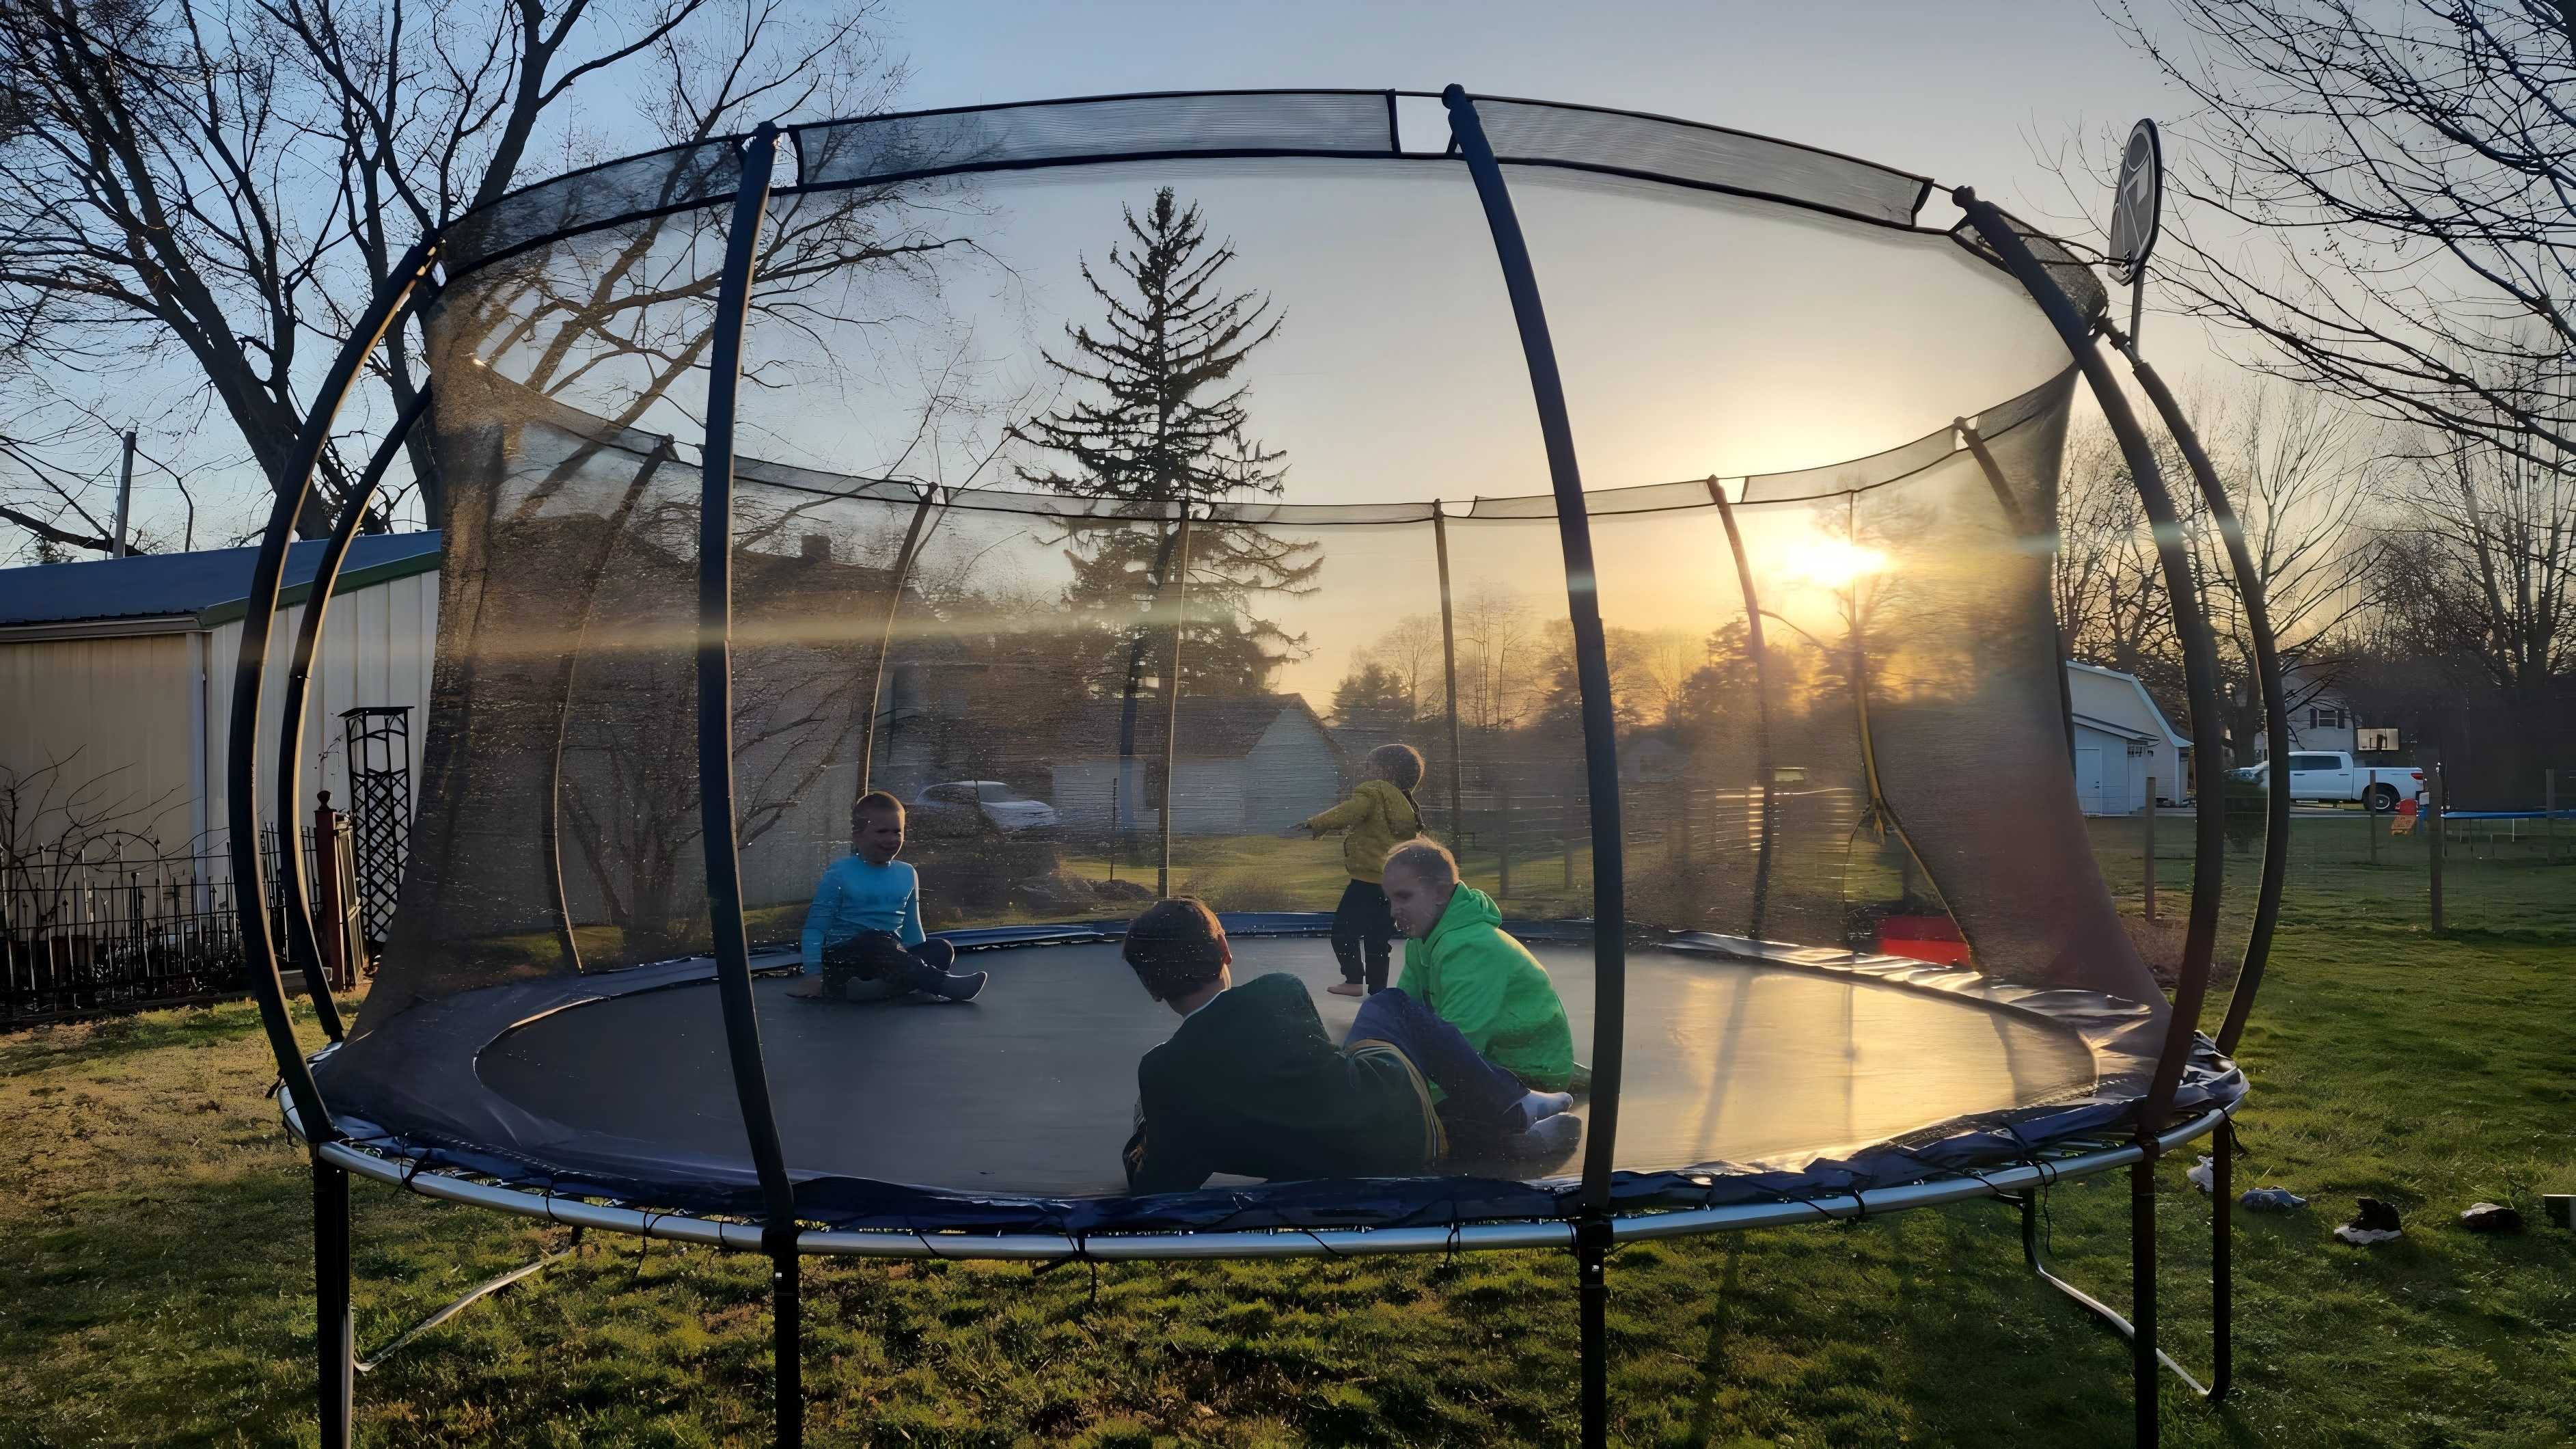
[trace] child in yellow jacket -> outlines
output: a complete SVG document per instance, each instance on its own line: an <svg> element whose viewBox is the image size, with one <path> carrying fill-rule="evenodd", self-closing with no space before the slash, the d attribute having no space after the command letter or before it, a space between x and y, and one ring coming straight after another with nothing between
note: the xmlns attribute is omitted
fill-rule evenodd
<svg viewBox="0 0 2576 1449"><path fill-rule="evenodd" d="M1421 819L1410 792L1421 782L1425 768L1422 756L1410 746L1389 743L1370 752L1367 774L1348 800L1282 832L1291 837L1342 830L1345 866L1351 878L1334 913L1330 939L1345 980L1329 988L1333 995L1355 996L1377 993L1387 988L1392 942L1397 934L1382 882L1383 863L1390 849L1421 834Z"/></svg>

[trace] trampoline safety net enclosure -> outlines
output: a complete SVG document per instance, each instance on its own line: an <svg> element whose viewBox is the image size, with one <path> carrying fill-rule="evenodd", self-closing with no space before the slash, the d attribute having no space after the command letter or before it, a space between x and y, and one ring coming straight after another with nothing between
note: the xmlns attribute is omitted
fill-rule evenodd
<svg viewBox="0 0 2576 1449"><path fill-rule="evenodd" d="M1119 924L1157 894L1196 895L1225 915L1241 980L1278 970L1304 979L1336 1041L1352 1016L1322 924L1344 885L1338 846L1281 834L1347 796L1382 743L1421 752L1420 815L1538 956L1566 1004L1579 1058L1593 1051L1597 855L1569 588L1598 590L1615 724L1627 972L1613 1199L1636 1210L1899 1184L2130 1127L2167 1034L2166 1007L2095 870L2073 790L2046 576L2073 370L2041 311L1970 239L1922 220L1924 179L1775 141L1627 114L1479 99L1543 298L1584 488L1593 571L1571 580L1524 340L1479 195L1436 99L1369 92L1160 97L1006 107L791 128L780 135L742 325L730 506L730 772L762 1060L800 1218L845 1227L1135 1229L1446 1222L1562 1213L1581 1161L1448 1160L1418 1179L1250 1184L1130 1197L1121 1170L1142 1056L1175 1025L1118 957ZM433 444L449 500L435 687L414 849L378 985L316 1076L341 1130L357 1142L526 1187L709 1214L763 1210L712 964L696 694L709 391L743 150L728 140L621 161L522 191L449 230L432 305ZM905 801L925 920L992 978L971 1004L805 1005L786 998L816 880L851 849L854 801L874 789ZM2175 1105L2203 1110L2242 1086L2204 1046ZM2071 263L2060 276L2087 309L2102 295Z"/></svg>

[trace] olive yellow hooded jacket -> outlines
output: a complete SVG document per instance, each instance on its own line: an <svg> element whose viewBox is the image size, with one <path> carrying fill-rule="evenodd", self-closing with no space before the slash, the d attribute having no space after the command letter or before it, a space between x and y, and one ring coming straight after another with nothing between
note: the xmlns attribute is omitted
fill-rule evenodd
<svg viewBox="0 0 2576 1449"><path fill-rule="evenodd" d="M1383 863L1391 848L1420 834L1420 816L1403 792L1387 780L1374 778L1361 782L1350 799L1301 823L1314 834L1344 830L1343 850L1346 870L1353 879L1373 883L1382 883Z"/></svg>

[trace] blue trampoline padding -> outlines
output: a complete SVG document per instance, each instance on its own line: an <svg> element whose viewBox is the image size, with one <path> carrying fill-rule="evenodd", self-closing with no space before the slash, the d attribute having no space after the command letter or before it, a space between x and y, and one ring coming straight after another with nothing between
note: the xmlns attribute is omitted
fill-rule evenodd
<svg viewBox="0 0 2576 1449"><path fill-rule="evenodd" d="M2564 808L2555 811L2531 810L2484 810L2480 811L2444 810L2441 817L2446 820L2494 820L2557 819L2576 820L2576 808Z"/></svg>
<svg viewBox="0 0 2576 1449"><path fill-rule="evenodd" d="M2021 1158L2048 1144L2128 1127L2162 1041L2166 1011L2090 992L2010 986L1955 967L1687 933L1629 949L1628 1053L1614 1196L1622 1211L1784 1199L1883 1188ZM797 1007L775 1000L785 981L759 983L765 1058L803 1217L844 1228L1064 1232L1413 1225L1561 1215L1570 1209L1575 1163L1451 1162L1449 1176L1226 1185L1146 1198L1122 1193L1115 1158L1134 1099L1133 1062L1173 1021L1140 993L1115 952L1116 922L946 933L996 976L977 1005ZM725 1066L710 963L704 959L488 988L418 1005L315 1060L339 1128L360 1143L431 1166L472 1170L523 1188L685 1212L760 1217L763 1208ZM1228 917L1241 974L1286 968L1306 977L1333 1031L1356 1005L1319 990L1337 975L1313 914ZM1516 925L1558 979L1581 1045L1589 1041L1589 930L1582 922ZM2241 1098L2243 1078L2203 1039L2185 1076L2176 1109L2193 1112ZM787 954L754 966L793 967Z"/></svg>

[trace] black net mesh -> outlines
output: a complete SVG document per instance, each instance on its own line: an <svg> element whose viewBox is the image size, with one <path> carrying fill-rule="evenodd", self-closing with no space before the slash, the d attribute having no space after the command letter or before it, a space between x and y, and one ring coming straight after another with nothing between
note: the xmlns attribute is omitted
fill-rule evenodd
<svg viewBox="0 0 2576 1449"><path fill-rule="evenodd" d="M1561 105L1478 98L1476 107L1496 156L1505 162L1566 164L1631 170L1668 180L1784 199L1881 223L1910 224L1930 184L1927 179L1836 154L1760 136L1675 120Z"/></svg>
<svg viewBox="0 0 2576 1449"><path fill-rule="evenodd" d="M2108 296L2095 272L2066 248L2064 244L2007 212L2002 214L2083 316L2098 319L2108 310ZM1963 221L1952 231L1960 245L2000 266L2000 258L1974 229Z"/></svg>
<svg viewBox="0 0 2576 1449"><path fill-rule="evenodd" d="M1123 920L1157 893L1315 927L1353 878L1341 841L1282 834L1352 795L1382 745L1419 751L1418 814L1510 919L1578 920L1594 910L1591 824L1559 532L1520 347L1476 196L1460 164L1391 150L1383 94L1068 103L804 129L799 189L772 198L747 327L733 512L732 762L745 911L763 968L798 965L818 880L851 853L854 802L874 789L903 800L930 930ZM1492 102L1496 148L1528 162L1606 151L1693 185L1605 190L1550 164L1509 167L1568 384L1612 658L1631 921L1763 941L1807 961L1915 954L2012 982L2153 998L2083 844L2064 759L2044 559L2067 396L2062 353L2025 301L1947 238L1708 191L1717 183L1901 221L1915 178L1729 132ZM694 715L701 418L725 213L703 151L532 191L489 218L433 318L436 451L449 496L440 646L419 826L395 932L351 1055L402 1024L502 1013L482 1083L554 1130L740 1157L714 997L681 962L708 949ZM982 954L994 981L972 1010L853 1018L759 994L790 1160L800 1169L982 1192L1114 1192L1140 1055L1173 1027L1107 947ZM1624 1167L1812 1155L2083 1086L2085 1049L2043 1027L1760 971L1699 975L1640 948ZM1590 1053L1590 954L1537 933L1581 1056ZM1313 936L1245 947L1240 973L1341 974ZM561 982L672 986L549 1016ZM922 1106L919 1131L846 1108L891 1093ZM1157 350L1195 359L1154 387L1135 374ZM1959 446L1960 416L1979 418L1993 471ZM1255 150L1336 152L1242 167ZM1316 996L1336 1038L1352 1007Z"/></svg>
<svg viewBox="0 0 2576 1449"><path fill-rule="evenodd" d="M742 171L739 142L723 140L704 142L592 167L530 187L495 205L476 210L449 227L442 237L442 260L452 277L564 234L622 223L638 216L696 207L734 194Z"/></svg>
<svg viewBox="0 0 2576 1449"><path fill-rule="evenodd" d="M1240 152L1255 153L1336 152L1385 154L1397 150L1389 99L1383 92L1261 92L1186 96L1157 95L1085 99L898 116L802 127L794 132L806 185L842 185L942 170L1021 167L1126 156Z"/></svg>

